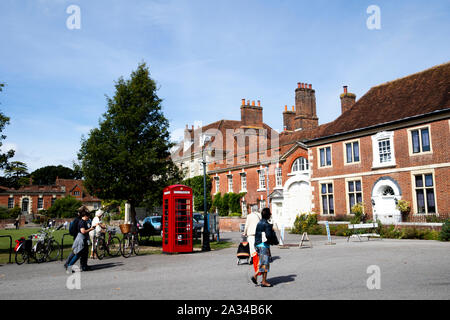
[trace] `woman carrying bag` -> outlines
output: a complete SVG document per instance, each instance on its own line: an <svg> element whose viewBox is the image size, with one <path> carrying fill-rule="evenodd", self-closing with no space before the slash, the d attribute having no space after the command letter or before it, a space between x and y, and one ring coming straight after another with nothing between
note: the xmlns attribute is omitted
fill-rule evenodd
<svg viewBox="0 0 450 320"><path fill-rule="evenodd" d="M278 245L278 240L272 226L268 221L271 217L271 213L269 208L264 208L261 213L262 218L258 224L256 228L255 239L255 247L259 257L259 269L251 279L253 283L257 284L257 278L260 273L262 276L261 287L273 287L267 280L267 274L270 269L270 245Z"/></svg>

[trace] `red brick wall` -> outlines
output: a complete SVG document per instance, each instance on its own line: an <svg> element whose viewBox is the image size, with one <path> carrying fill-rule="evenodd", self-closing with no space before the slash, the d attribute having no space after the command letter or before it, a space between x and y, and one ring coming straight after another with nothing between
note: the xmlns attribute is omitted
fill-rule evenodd
<svg viewBox="0 0 450 320"><path fill-rule="evenodd" d="M410 201L413 206L413 188L411 178L411 171L375 174L379 171L394 170L403 168L427 166L450 162L450 145L449 120L441 120L429 123L432 149L433 153L424 155L410 156L409 152L408 133L407 128L394 130L394 147L396 166L387 168L372 169L373 156L371 135L359 138L359 144L361 163L352 165L344 165L344 143L353 140L352 138L330 144L332 149L332 168L318 169L318 150L321 146L311 148L312 156L312 179L319 178L325 178L321 181L333 180L334 186L335 215L347 214L345 178L325 179L329 177L353 174L370 173L370 175L362 175L363 201L366 205L364 210L371 218L372 214L371 198L373 185L379 178L388 176L397 181L402 193L402 199ZM434 168L435 190L438 213L440 217L448 217L450 212L450 201L448 195L450 188L450 171L448 167ZM320 213L320 187L318 181L313 181L312 185L314 189L313 194L314 212ZM411 221L425 221L425 216L417 215L412 212L410 216ZM324 146L329 145L324 142Z"/></svg>
<svg viewBox="0 0 450 320"><path fill-rule="evenodd" d="M247 193L245 197L248 206L258 204L258 200L262 199L266 201L266 206L270 205L267 199L267 190L258 191L259 187L259 179L258 170L260 170L260 165L244 169L247 179ZM286 160L279 163L282 169L282 185L290 178L288 175L290 173L293 162L299 157L302 156L307 159L307 150L298 147ZM215 192L220 192L222 195L228 192L228 179L229 171L219 173L210 175L213 180L212 187L212 195L214 198ZM235 169L230 172L233 178L233 192L238 194L241 190L241 175L242 169ZM275 172L276 164L271 164L269 168L269 195L273 192L276 186L276 181ZM214 177L219 177L220 181L220 190L216 190ZM213 170L215 168L210 166L209 170ZM265 166L262 167L264 170ZM267 178L266 183L267 185Z"/></svg>
<svg viewBox="0 0 450 320"><path fill-rule="evenodd" d="M239 232L240 230L240 224L244 223L245 225L246 220L245 218L231 217L220 217L219 220L219 228L220 232Z"/></svg>

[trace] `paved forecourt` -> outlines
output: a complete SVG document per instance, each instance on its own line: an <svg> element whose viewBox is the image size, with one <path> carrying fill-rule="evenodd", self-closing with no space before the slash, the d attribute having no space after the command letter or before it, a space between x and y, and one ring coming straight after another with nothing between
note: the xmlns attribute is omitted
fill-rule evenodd
<svg viewBox="0 0 450 320"><path fill-rule="evenodd" d="M252 269L249 265L237 265L236 249L241 236L237 233L222 233L222 239L236 242L236 247L216 251L169 255L161 254L124 258L116 258L90 261L94 271L78 273L79 282L65 273L62 262L22 265L11 264L0 266L0 299L76 299L82 294L83 299L192 299L196 300L223 299L249 299L253 300L292 299L446 299L450 296L450 244L436 241L406 240L372 240L368 242L349 241L345 238L332 238L336 245L326 245L326 237L312 235L313 249L293 247L288 249L272 248L273 260L268 279L275 287L269 288L256 287L250 280ZM297 235L288 235L288 243L298 243L301 237Z"/></svg>

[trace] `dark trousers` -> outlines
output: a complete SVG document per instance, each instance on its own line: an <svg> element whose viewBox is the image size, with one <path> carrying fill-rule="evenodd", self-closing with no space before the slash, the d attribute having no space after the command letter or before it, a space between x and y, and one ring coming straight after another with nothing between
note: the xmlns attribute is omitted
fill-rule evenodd
<svg viewBox="0 0 450 320"><path fill-rule="evenodd" d="M89 247L86 241L84 248L77 254L71 253L68 258L66 263L68 267L74 265L80 258L80 266L82 270L86 269L88 266L87 262L88 264Z"/></svg>

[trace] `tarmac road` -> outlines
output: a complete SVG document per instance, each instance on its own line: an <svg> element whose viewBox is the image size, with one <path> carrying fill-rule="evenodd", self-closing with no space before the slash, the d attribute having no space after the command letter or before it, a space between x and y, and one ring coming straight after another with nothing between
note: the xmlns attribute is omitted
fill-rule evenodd
<svg viewBox="0 0 450 320"><path fill-rule="evenodd" d="M133 256L127 259L121 257L88 261L95 270L76 274L79 282L71 275L66 274L62 262L22 265L11 264L0 266L0 299L77 299L81 296L85 299L149 299L232 300L236 299L267 300L280 299L284 300L331 299L450 299L450 243L419 240L374 240L362 242L354 241L347 242L345 238L332 238L337 245L325 245L326 237L312 236L313 248L291 247L287 250L272 246L272 254L274 258L268 278L274 287L262 288L253 284L250 280L252 269L249 265L237 265L236 247L210 252L197 252L189 254ZM374 265L379 268L380 289L368 289L367 282L369 278L377 275L367 268ZM239 242L241 236L237 233L222 233L221 239ZM298 244L300 236L288 235L288 242ZM67 280L73 286L79 283L81 289L68 289Z"/></svg>

